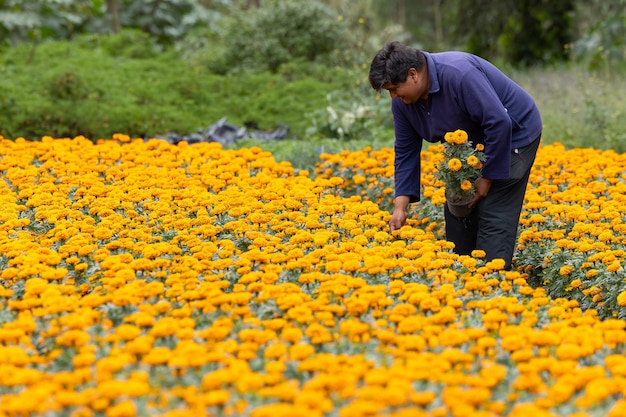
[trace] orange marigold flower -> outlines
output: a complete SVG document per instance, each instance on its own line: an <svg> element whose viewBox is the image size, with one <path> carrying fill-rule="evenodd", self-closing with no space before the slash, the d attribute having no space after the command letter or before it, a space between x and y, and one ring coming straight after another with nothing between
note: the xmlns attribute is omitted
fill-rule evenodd
<svg viewBox="0 0 626 417"><path fill-rule="evenodd" d="M464 180L461 184L460 186L463 191L468 191L472 189L473 185L469 180Z"/></svg>
<svg viewBox="0 0 626 417"><path fill-rule="evenodd" d="M622 291L617 297L617 301L620 306L622 307L626 307L626 291Z"/></svg>
<svg viewBox="0 0 626 417"><path fill-rule="evenodd" d="M457 158L452 158L448 163L448 167L451 171L456 172L460 170L462 166L462 162Z"/></svg>
<svg viewBox="0 0 626 417"><path fill-rule="evenodd" d="M449 143L458 144L462 144L468 141L468 134L463 130L457 129L459 130L457 130L453 132L447 132L444 137L444 140Z"/></svg>
<svg viewBox="0 0 626 417"><path fill-rule="evenodd" d="M474 155L470 155L467 159L468 166L469 165L473 167L476 167L480 165L480 162L478 158Z"/></svg>

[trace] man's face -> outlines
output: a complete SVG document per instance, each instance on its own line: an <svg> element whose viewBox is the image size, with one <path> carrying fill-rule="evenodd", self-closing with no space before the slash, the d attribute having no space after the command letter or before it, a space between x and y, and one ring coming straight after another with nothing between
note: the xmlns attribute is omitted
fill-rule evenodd
<svg viewBox="0 0 626 417"><path fill-rule="evenodd" d="M412 67L408 72L406 81L396 84L387 83L382 87L389 92L392 99L399 98L406 104L416 103L420 98L425 99L427 98L428 90L428 80L426 71L419 72Z"/></svg>

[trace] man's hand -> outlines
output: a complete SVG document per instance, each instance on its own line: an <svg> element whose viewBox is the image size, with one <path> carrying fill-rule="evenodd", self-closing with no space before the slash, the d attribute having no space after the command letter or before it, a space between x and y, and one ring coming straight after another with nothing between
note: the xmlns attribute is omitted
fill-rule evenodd
<svg viewBox="0 0 626 417"><path fill-rule="evenodd" d="M468 206L469 208L473 208L477 205L479 201L486 197L490 189L493 180L480 177L476 179L474 184L476 189L476 193L473 199Z"/></svg>
<svg viewBox="0 0 626 417"><path fill-rule="evenodd" d="M408 216L406 211L401 210L397 209L394 209L392 216L389 223L390 227L390 231L392 232L401 228L405 223Z"/></svg>
<svg viewBox="0 0 626 417"><path fill-rule="evenodd" d="M394 210L391 218L389 223L391 232L400 229L405 223L407 219L408 215L408 208L410 200L410 197L406 196L399 196L395 198L394 205Z"/></svg>

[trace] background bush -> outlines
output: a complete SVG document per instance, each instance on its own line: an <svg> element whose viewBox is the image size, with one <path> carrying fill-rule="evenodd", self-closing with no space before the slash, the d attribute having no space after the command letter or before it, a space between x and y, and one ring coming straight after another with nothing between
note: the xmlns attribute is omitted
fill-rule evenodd
<svg viewBox="0 0 626 417"><path fill-rule="evenodd" d="M272 1L266 6L246 11L239 11L221 21L216 39L222 47L223 57L216 59L224 65L223 72L266 71L277 72L281 65L295 61L313 63L317 61L332 65L331 56L334 51L344 49L348 44L349 34L345 25L340 23L338 13L324 3L315 0L305 2L293 0Z"/></svg>
<svg viewBox="0 0 626 417"><path fill-rule="evenodd" d="M60 137L83 135L93 139L111 137L112 133L121 132L140 137L163 134L172 131L183 133L206 127L224 117L236 125L253 120L263 129L271 130L280 122L286 123L294 135L302 137L310 122L304 116L314 109L326 107L328 93L349 84L350 73L335 70L331 78L319 76L309 69L309 73L300 73L287 83L283 75L264 72L256 72L234 77L212 74L198 62L182 59L176 51L154 53L153 45L141 33L124 31L115 36L96 38L89 36L71 42L63 41L47 42L39 46L31 62L27 63L30 50L26 43L0 54L0 87L3 92L0 102L0 134L9 138L21 137L36 140L45 135Z"/></svg>

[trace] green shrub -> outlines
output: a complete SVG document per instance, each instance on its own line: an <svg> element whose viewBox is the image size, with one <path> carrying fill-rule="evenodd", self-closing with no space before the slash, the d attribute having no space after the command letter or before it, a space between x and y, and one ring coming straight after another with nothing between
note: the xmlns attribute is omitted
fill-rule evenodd
<svg viewBox="0 0 626 417"><path fill-rule="evenodd" d="M388 96L383 97L379 96L359 94L353 90L343 91L332 91L327 96L328 103L325 108L317 109L310 114L311 124L307 130L307 135L314 135L345 140L356 139L366 140L375 137L385 130L393 127Z"/></svg>
<svg viewBox="0 0 626 417"><path fill-rule="evenodd" d="M73 41L45 42L38 47L33 60L29 63L30 45L24 45L8 50L0 56L0 87L3 92L0 102L0 135L11 138L38 139L45 135L60 137L86 136L93 139L110 137L114 133L124 133L137 137L162 135L169 132L192 133L227 117L230 122L240 125L247 121L254 121L261 129L272 130L281 122L288 125L292 134L302 138L310 122L305 116L313 109L325 107L327 93L348 86L352 75L341 71L325 71L318 65L311 67L312 76L298 70L294 62L285 74L243 73L236 76L213 75L199 60L186 60L176 51L140 54L133 46L123 49L124 44L134 33L125 32L116 37L95 38L88 36Z"/></svg>
<svg viewBox="0 0 626 417"><path fill-rule="evenodd" d="M80 48L101 49L103 53L112 57L141 58L153 58L157 57L163 48L157 43L156 38L152 37L147 33L143 32L138 29L122 29L119 33L112 35L108 34L104 35L88 34L77 37L73 44Z"/></svg>
<svg viewBox="0 0 626 417"><path fill-rule="evenodd" d="M346 46L349 35L344 24L340 22L335 11L320 1L315 0L306 2L291 0L275 1L275 3L259 8L240 12L222 21L223 29L220 33L219 42L222 46L223 63L231 72L248 70L259 71L268 70L276 73L282 65L291 61L302 59L307 62L328 59L333 51L342 49Z"/></svg>

